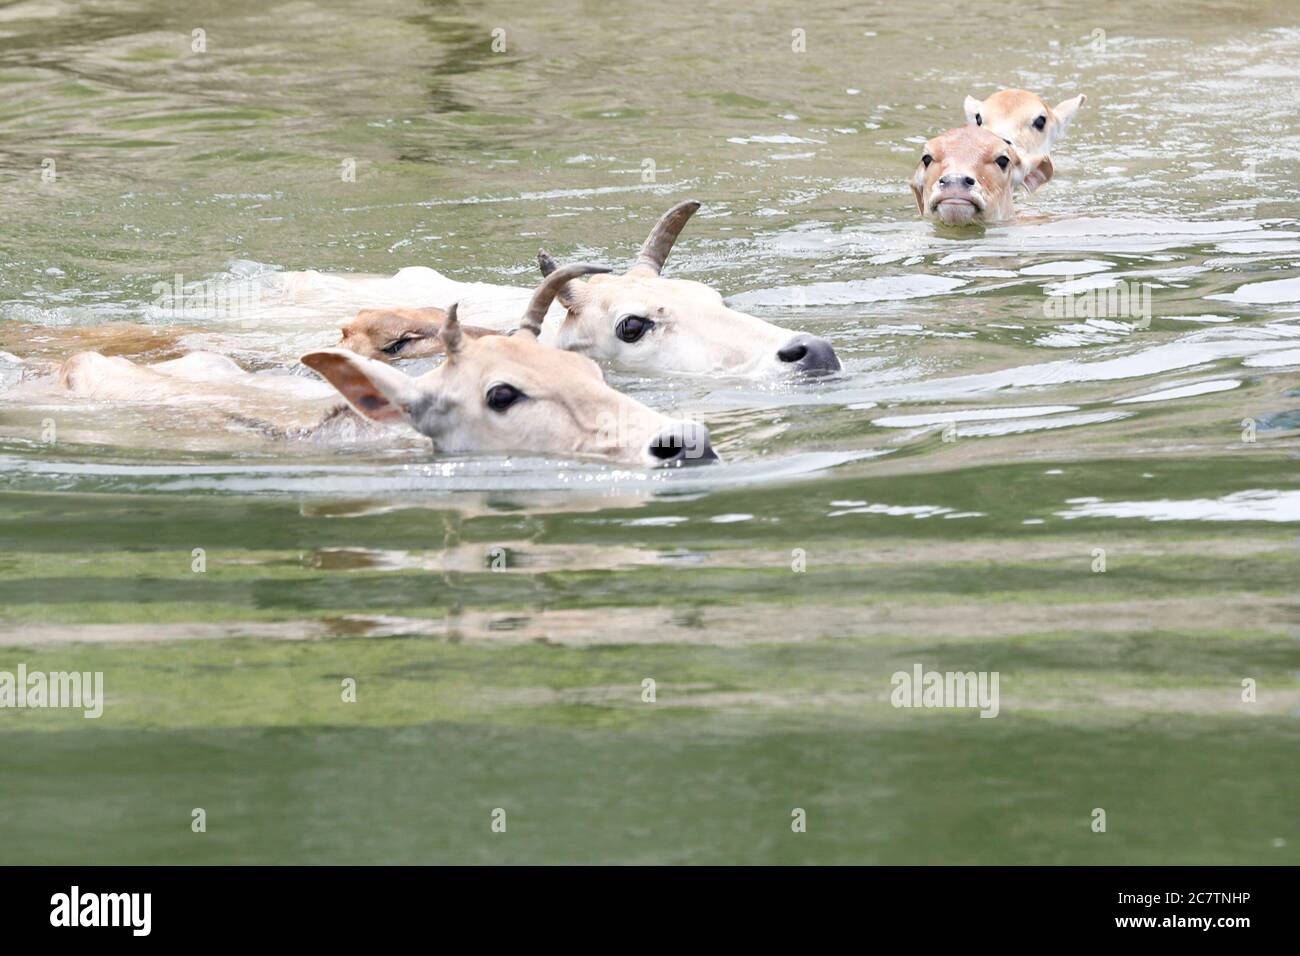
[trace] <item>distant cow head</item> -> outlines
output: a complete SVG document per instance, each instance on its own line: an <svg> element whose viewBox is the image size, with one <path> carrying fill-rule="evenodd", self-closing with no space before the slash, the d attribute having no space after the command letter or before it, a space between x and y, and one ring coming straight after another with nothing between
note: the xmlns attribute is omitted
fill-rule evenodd
<svg viewBox="0 0 1300 956"><path fill-rule="evenodd" d="M1077 112L1087 99L1084 94L1062 101L1053 109L1035 94L1019 89L999 90L981 102L967 95L964 106L966 117L969 123L984 127L996 135L1012 142L1023 155L1047 154L1063 136Z"/></svg>
<svg viewBox="0 0 1300 956"><path fill-rule="evenodd" d="M596 275L588 281L571 280L562 284L557 297L568 312L555 338L558 347L637 370L655 373L714 373L767 376L789 373L822 373L838 370L841 365L829 340L786 329L728 307L719 292L699 282L662 277L661 272L680 230L701 205L691 200L673 207L656 223L629 271L619 275ZM538 258L544 277L554 274L556 262L543 249Z"/></svg>
<svg viewBox="0 0 1300 956"><path fill-rule="evenodd" d="M379 422L408 424L431 439L439 450L452 453L513 452L592 456L626 464L651 467L715 459L707 429L698 423L667 418L605 384L598 365L588 357L541 344L538 339L544 317L558 291L581 276L608 271L598 266L570 265L551 273L536 290L515 334L472 337L464 334L453 305L439 324L438 339L447 358L439 367L417 378L346 349L319 350L303 356L302 361L329 381L359 414Z"/></svg>
<svg viewBox="0 0 1300 956"><path fill-rule="evenodd" d="M366 357L387 361L422 358L445 353L441 336L443 326L447 318L447 312L440 308L429 307L416 309L394 308L372 308L360 310L355 319L343 327L339 347L348 349ZM461 325L460 330L462 337L475 338L499 333L484 328Z"/></svg>

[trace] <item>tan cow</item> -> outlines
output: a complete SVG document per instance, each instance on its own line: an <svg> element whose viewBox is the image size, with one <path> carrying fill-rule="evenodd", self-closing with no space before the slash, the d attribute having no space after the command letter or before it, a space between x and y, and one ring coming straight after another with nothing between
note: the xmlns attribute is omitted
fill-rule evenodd
<svg viewBox="0 0 1300 956"><path fill-rule="evenodd" d="M935 219L950 226L992 223L1012 219L1015 215L1013 193L1016 186L1022 185L1032 192L1051 178L1054 171L1047 156L1024 156L1006 140L978 126L966 126L948 130L926 143L911 182L919 213L924 218Z"/></svg>
<svg viewBox="0 0 1300 956"><path fill-rule="evenodd" d="M84 351L64 361L56 381L62 391L98 401L140 403L166 419L165 409L210 411L276 438L306 438L338 441L383 437L383 425L409 425L446 453L525 452L596 457L626 465L652 467L717 459L705 426L659 414L607 385L593 360L538 343L538 329L557 291L565 283L602 269L580 264L563 268L541 283L527 307L517 335L465 336L453 306L438 333L447 358L440 367L418 378L345 349L310 352L301 360L330 383L288 374L249 373L224 355L200 352L146 367L122 357ZM357 415L330 410L340 393Z"/></svg>
<svg viewBox="0 0 1300 956"><path fill-rule="evenodd" d="M1004 139L1011 141L1023 155L1046 155L1062 138L1080 108L1088 100L1084 93L1058 103L1055 108L1050 107L1037 95L1021 89L1003 89L980 101L971 96L966 97L964 108L968 122L985 128Z"/></svg>
<svg viewBox="0 0 1300 956"><path fill-rule="evenodd" d="M599 366L589 358L539 343L542 322L557 291L578 277L606 271L599 266L573 265L557 270L543 280L524 313L517 334L469 337L461 329L453 303L437 334L447 359L438 367L417 378L381 362L338 348L308 353L301 360L333 384L356 412L373 421L390 424L405 423L432 440L444 452L498 452L521 451L598 457L631 465L651 467L716 459L706 429L698 423L665 417L605 384Z"/></svg>
<svg viewBox="0 0 1300 956"><path fill-rule="evenodd" d="M784 328L726 306L720 293L700 282L662 277L662 268L683 226L701 205L689 200L672 208L656 223L629 271L619 275L597 275L587 282L575 280L565 284L557 297L566 314L543 328L541 342L646 374L715 373L760 377L833 372L841 367L832 345L826 339ZM420 357L443 351L436 337L446 312L432 306L414 309L365 308L344 328L340 346L379 360ZM462 335L479 337L492 332L485 310L468 310L479 326L462 326ZM542 250L538 259L545 276L555 268L554 260ZM442 290L431 282L431 293Z"/></svg>

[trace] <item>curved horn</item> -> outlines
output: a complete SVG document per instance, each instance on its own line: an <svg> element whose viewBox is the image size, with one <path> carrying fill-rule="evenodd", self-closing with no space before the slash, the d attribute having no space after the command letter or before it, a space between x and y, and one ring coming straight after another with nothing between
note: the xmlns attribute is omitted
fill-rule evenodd
<svg viewBox="0 0 1300 956"><path fill-rule="evenodd" d="M558 262L544 249L539 249L537 256L539 268L543 277L548 276L558 268Z"/></svg>
<svg viewBox="0 0 1300 956"><path fill-rule="evenodd" d="M641 248L633 268L649 270L651 274L659 275L670 252L681 230L689 219L700 207L700 202L688 200L674 206L659 219Z"/></svg>
<svg viewBox="0 0 1300 956"><path fill-rule="evenodd" d="M572 309L577 305L582 296L582 287L566 283L556 292L556 299L567 309ZM538 249L537 260L540 271L544 278L549 276L559 267L559 263L544 249Z"/></svg>
<svg viewBox="0 0 1300 956"><path fill-rule="evenodd" d="M551 304L561 289L570 281L584 275L612 272L611 268L590 264L581 263L568 265L558 268L545 278L535 291L521 320L520 330L530 332L535 336L540 336L542 323Z"/></svg>

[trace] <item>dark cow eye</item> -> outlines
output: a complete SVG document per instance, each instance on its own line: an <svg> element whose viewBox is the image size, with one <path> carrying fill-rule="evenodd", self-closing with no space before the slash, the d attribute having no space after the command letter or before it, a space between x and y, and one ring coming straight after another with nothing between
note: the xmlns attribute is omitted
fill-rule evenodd
<svg viewBox="0 0 1300 956"><path fill-rule="evenodd" d="M1040 131L1044 129L1047 119L1046 115L1041 115L1035 119L1032 124L1034 128Z"/></svg>
<svg viewBox="0 0 1300 956"><path fill-rule="evenodd" d="M413 337L406 337L394 341L380 350L390 356L397 356L407 344L415 338Z"/></svg>
<svg viewBox="0 0 1300 956"><path fill-rule="evenodd" d="M982 126L982 114L977 113L975 119L977 125Z"/></svg>
<svg viewBox="0 0 1300 956"><path fill-rule="evenodd" d="M927 153L922 156L921 161L924 167L928 168L928 166L932 163L933 157Z"/></svg>
<svg viewBox="0 0 1300 956"><path fill-rule="evenodd" d="M634 343L643 337L656 324L651 320L645 317L630 315L619 320L615 328L615 332L618 338L627 343Z"/></svg>
<svg viewBox="0 0 1300 956"><path fill-rule="evenodd" d="M1003 171L1007 169L1010 161L1008 156L1004 155L997 158L996 163Z"/></svg>
<svg viewBox="0 0 1300 956"><path fill-rule="evenodd" d="M523 392L508 384L499 384L491 387L486 394L486 402L489 408L497 412L503 412L518 400L525 397Z"/></svg>

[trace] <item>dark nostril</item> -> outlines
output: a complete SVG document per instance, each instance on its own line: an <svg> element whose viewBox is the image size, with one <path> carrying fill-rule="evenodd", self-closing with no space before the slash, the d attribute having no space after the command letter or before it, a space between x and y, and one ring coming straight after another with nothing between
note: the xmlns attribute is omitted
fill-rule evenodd
<svg viewBox="0 0 1300 956"><path fill-rule="evenodd" d="M792 363L801 361L807 355L808 349L806 345L801 343L787 346L781 349L777 352L778 358L783 362Z"/></svg>
<svg viewBox="0 0 1300 956"><path fill-rule="evenodd" d="M782 363L794 365L797 372L826 372L839 370L841 366L833 346L826 339L800 332L776 353L778 358Z"/></svg>
<svg viewBox="0 0 1300 956"><path fill-rule="evenodd" d="M650 447L650 454L657 459L664 461L671 461L682 457L685 451L685 446L681 435L673 433L659 435Z"/></svg>
<svg viewBox="0 0 1300 956"><path fill-rule="evenodd" d="M688 464L717 460L717 455L713 450L707 428L693 421L674 425L655 437L649 448L650 455L660 462L675 464Z"/></svg>
<svg viewBox="0 0 1300 956"><path fill-rule="evenodd" d="M968 187L973 187L976 182L974 178L968 176L963 178L964 185Z"/></svg>

